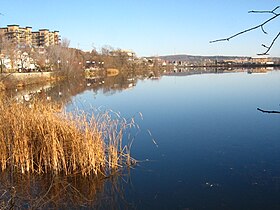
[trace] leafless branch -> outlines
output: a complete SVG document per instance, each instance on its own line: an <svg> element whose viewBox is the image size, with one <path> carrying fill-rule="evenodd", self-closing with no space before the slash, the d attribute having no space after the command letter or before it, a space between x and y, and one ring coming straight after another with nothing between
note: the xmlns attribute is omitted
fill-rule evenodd
<svg viewBox="0 0 280 210"><path fill-rule="evenodd" d="M268 111L269 110L265 110L258 108L256 109L259 111L265 113L269 113L280 114L280 111L273 111L275 110L271 111L270 110Z"/></svg>
<svg viewBox="0 0 280 210"><path fill-rule="evenodd" d="M274 10L268 11L257 11L253 10L248 12L249 13L271 13L275 15L277 15L277 13L275 11L280 8L280 6L278 6L273 9Z"/></svg>
<svg viewBox="0 0 280 210"><path fill-rule="evenodd" d="M276 40L277 40L280 35L280 31L275 37L271 43L270 46L267 46L263 44L261 45L266 48L268 49L263 53L257 54L260 55L268 55L268 53L274 44Z"/></svg>
<svg viewBox="0 0 280 210"><path fill-rule="evenodd" d="M210 41L210 43L212 43L224 41L229 41L229 40L234 38L240 35L257 29L260 28L264 34L268 34L267 33L264 29L264 26L268 23L277 18L278 18L279 15L280 17L280 13L276 13L276 10L280 8L280 6L278 6L273 9L274 10L268 11L255 11L253 10L248 12L251 13L264 13L273 14L273 17L272 17L268 19L262 23L253 27L250 28L237 33L233 35L226 38L219 39ZM267 55L267 54L270 50L280 35L280 31L275 37L268 48L265 44L261 45L267 49L264 53L258 54L259 55Z"/></svg>

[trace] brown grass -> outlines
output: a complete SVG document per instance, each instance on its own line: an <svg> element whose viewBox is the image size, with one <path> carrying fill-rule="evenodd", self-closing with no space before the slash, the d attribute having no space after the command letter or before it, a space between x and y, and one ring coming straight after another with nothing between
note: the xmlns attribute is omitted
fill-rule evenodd
<svg viewBox="0 0 280 210"><path fill-rule="evenodd" d="M122 145L123 133L126 127L131 125L124 120L116 119L112 119L108 111L96 118L93 116L88 116L83 113L67 113L63 111L56 105L50 104L40 101L35 101L29 105L0 99L0 148L0 169L3 171L8 169L12 169L24 173L34 173L38 174L49 173L71 175L76 174L80 174L84 176L93 175L102 175L107 176L122 167L131 163L131 159L128 146Z"/></svg>
<svg viewBox="0 0 280 210"><path fill-rule="evenodd" d="M5 84L1 81L0 82L0 91L2 91L6 89L6 88Z"/></svg>

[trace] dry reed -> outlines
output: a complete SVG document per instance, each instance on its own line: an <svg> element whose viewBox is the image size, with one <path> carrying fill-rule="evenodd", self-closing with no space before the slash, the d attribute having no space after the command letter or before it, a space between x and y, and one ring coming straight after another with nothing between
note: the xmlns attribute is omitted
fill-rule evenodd
<svg viewBox="0 0 280 210"><path fill-rule="evenodd" d="M84 176L93 175L102 175L106 176L110 175L116 170L132 162L129 152L129 147L123 144L123 134L125 129L133 124L127 123L125 119L117 118L112 119L108 111L95 118L95 115L89 116L83 113L67 113L61 110L59 106L40 101L35 101L28 104L18 103L0 99L0 166L0 170L15 170L24 173L35 173L39 174L48 173L71 175L76 174L80 174Z"/></svg>
<svg viewBox="0 0 280 210"><path fill-rule="evenodd" d="M2 91L6 89L6 88L5 84L1 81L1 77L0 79L0 91Z"/></svg>

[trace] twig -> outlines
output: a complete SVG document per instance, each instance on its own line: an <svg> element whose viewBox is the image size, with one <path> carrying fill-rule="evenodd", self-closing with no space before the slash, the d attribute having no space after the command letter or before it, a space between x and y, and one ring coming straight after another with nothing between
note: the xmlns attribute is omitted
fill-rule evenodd
<svg viewBox="0 0 280 210"><path fill-rule="evenodd" d="M280 114L280 111L271 111L265 110L258 108L257 109L257 110L262 112L265 113L271 113Z"/></svg>
<svg viewBox="0 0 280 210"><path fill-rule="evenodd" d="M247 12L250 13L270 13L276 15L278 14L274 12L276 11L276 10L280 8L280 6L278 6L273 9L274 10L268 11L254 11L254 10Z"/></svg>
<svg viewBox="0 0 280 210"><path fill-rule="evenodd" d="M268 49L263 53L257 54L258 55L268 55L268 53L273 45L274 45L275 41L277 40L280 35L280 31L273 40L270 45L271 46L267 46L263 44L261 45L266 48Z"/></svg>

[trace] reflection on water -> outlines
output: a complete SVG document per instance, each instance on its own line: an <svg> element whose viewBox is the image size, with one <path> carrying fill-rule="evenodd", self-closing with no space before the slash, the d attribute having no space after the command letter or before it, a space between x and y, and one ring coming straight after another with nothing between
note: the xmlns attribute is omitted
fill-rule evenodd
<svg viewBox="0 0 280 210"><path fill-rule="evenodd" d="M90 177L85 178L85 177L77 175L72 177L66 176L39 175L17 174L14 172L2 172L0 178L0 208L3 209L77 209L85 208L94 209L130 209L134 207L125 200L123 186L125 181L127 185L128 180L125 175L115 174L114 176L106 178Z"/></svg>
<svg viewBox="0 0 280 210"><path fill-rule="evenodd" d="M89 179L78 177L42 177L10 175L6 173L1 173L0 195L5 203L26 207L63 208L144 209L279 209L280 183L280 148L279 135L280 115L265 114L257 111L257 107L270 110L279 110L280 72L267 69L182 69L175 72L166 72L162 75L148 72L143 76L126 72L111 76L104 74L92 76L80 81L59 83L39 91L35 91L38 96L63 101L68 107L74 104L86 112L90 112L93 106L97 107L104 106L130 117L139 112L143 113L144 120L139 122L142 131L134 142L131 153L137 160L149 160L140 163L136 168L127 173L101 180ZM156 146L150 136L156 141ZM150 130L152 134L146 131Z"/></svg>
<svg viewBox="0 0 280 210"><path fill-rule="evenodd" d="M38 84L30 85L23 88L16 88L11 90L5 91L7 95L14 98L19 101L25 101L29 100L34 97L38 97L42 99L57 101L61 101L65 103L71 101L71 97L79 94L87 90L92 91L96 93L101 90L102 93L108 95L112 95L116 93L127 89L131 89L136 86L137 82L148 79L155 80L159 80L163 76L187 76L199 74L212 74L246 72L249 74L254 74L267 73L275 69L272 68L257 68L247 69L243 68L235 69L227 68L223 67L219 68L200 68L202 69L187 67L189 68L183 68L168 72L164 71L160 72L156 71L138 72L118 72L118 74L113 74L113 76L109 74L104 71L99 71L91 75L87 75L84 79L80 78L78 80L68 81L63 81L48 83L42 85Z"/></svg>
<svg viewBox="0 0 280 210"><path fill-rule="evenodd" d="M280 99L279 94L279 88L280 72L263 69L212 70L208 69L170 73L155 81L145 80L137 81L136 86L130 91L115 92L115 94L104 94L104 89L94 90L88 89L71 100L88 113L92 106L104 106L120 112L126 116L132 116L138 112L142 112L145 119L139 123L142 131L134 142L132 149L132 156L139 160L148 160L131 172L134 194L129 194L128 200L132 200L139 209L276 209L280 208L279 198L280 194L279 182L280 172L279 168L280 158L279 126L280 122L279 115L271 115L258 112L257 107L270 110L279 110ZM151 140L147 128L151 131L157 146Z"/></svg>

